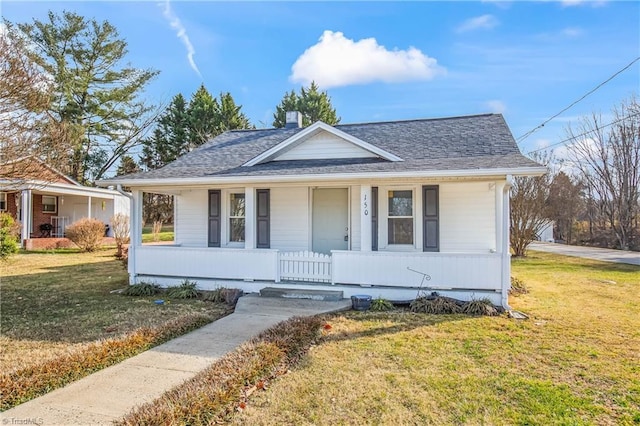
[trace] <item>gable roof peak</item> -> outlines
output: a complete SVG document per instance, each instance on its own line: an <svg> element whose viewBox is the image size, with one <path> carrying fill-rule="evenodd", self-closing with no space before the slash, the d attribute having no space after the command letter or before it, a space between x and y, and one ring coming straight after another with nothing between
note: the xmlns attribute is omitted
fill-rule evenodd
<svg viewBox="0 0 640 426"><path fill-rule="evenodd" d="M348 144L352 144L355 149L364 153L368 152L370 157L378 157L391 162L403 161L401 158L372 144L358 138L335 127L321 121L316 122L289 137L280 143L267 150L243 164L243 167L248 167L267 162L277 159L281 155L304 143L321 132L326 132L343 141ZM335 158L339 158L332 156L328 157L317 157L308 159ZM299 129L290 129L293 130L301 130Z"/></svg>

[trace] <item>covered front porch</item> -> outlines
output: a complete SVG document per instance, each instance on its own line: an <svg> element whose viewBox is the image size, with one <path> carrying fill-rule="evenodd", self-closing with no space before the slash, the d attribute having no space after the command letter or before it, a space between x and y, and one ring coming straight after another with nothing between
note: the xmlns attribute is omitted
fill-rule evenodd
<svg viewBox="0 0 640 426"><path fill-rule="evenodd" d="M68 247L73 245L65 236L66 227L83 218L92 218L102 221L105 225L105 237L111 237L110 220L115 213L121 213L128 214L129 210L128 199L114 191L95 188L75 187L68 185L50 185L35 185L29 188L5 193L6 201L6 211L13 215L20 223L20 235L23 247L28 250L35 249L46 249Z"/></svg>
<svg viewBox="0 0 640 426"><path fill-rule="evenodd" d="M366 293L395 300L414 299L418 290L442 292L465 299L488 297L496 304L505 305L509 282L508 221L508 184L506 179L432 180L412 182L387 181L360 183L277 184L268 186L233 186L183 188L164 191L175 196L175 245L141 245L141 217L139 209L134 209L129 262L131 282L152 281L173 286L186 278L197 281L202 288L235 287L248 291L258 291L267 285L318 288L340 288L346 295ZM133 191L133 206L141 206L143 190Z"/></svg>
<svg viewBox="0 0 640 426"><path fill-rule="evenodd" d="M143 245L130 252L129 263L134 263L137 271L136 281L152 280L168 285L174 285L185 279L196 280L201 288L212 289L222 286L231 286L248 291L258 291L267 284L311 288L339 288L349 295L371 292L376 296L386 294L391 300L408 300L415 297L418 290L463 293L462 299L489 297L497 304L501 303L502 256L497 253L396 253L384 252L332 251L330 255L307 252L286 252L275 249L260 250L178 247L174 245Z"/></svg>

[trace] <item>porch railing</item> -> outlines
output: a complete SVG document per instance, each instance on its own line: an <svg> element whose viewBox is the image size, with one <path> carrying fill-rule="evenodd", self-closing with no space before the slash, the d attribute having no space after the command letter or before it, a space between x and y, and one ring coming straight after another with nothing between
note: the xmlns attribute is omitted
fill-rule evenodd
<svg viewBox="0 0 640 426"><path fill-rule="evenodd" d="M331 269L332 260L330 255L306 251L298 252L285 252L279 254L280 276L281 280L301 281L316 282L331 282L332 278Z"/></svg>

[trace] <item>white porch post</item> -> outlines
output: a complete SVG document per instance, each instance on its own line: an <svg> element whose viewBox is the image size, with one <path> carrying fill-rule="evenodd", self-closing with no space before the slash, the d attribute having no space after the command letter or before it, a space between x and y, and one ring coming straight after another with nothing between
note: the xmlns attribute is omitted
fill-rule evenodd
<svg viewBox="0 0 640 426"><path fill-rule="evenodd" d="M33 216L32 205L32 190L28 189L21 192L21 216L20 218L22 226L21 229L21 241L24 248L25 240L30 238L30 234L32 227Z"/></svg>
<svg viewBox="0 0 640 426"><path fill-rule="evenodd" d="M252 249L256 248L256 227L255 225L256 221L255 198L255 187L246 187L245 190L245 249Z"/></svg>
<svg viewBox="0 0 640 426"><path fill-rule="evenodd" d="M142 231L142 216L143 192L139 190L133 190L130 207L131 218L130 219L130 242L128 256L128 270L130 278L130 284L136 284L136 249L141 246L142 238L141 239Z"/></svg>
<svg viewBox="0 0 640 426"><path fill-rule="evenodd" d="M495 198L495 242L494 248L497 253L503 253L503 222L504 218L503 205L503 201L505 186L505 182L498 182L494 184Z"/></svg>
<svg viewBox="0 0 640 426"><path fill-rule="evenodd" d="M372 250L372 225L371 214L372 210L371 189L371 185L361 185L360 194L361 201L360 206L360 239L361 237L360 246L360 251L364 251L367 252Z"/></svg>
<svg viewBox="0 0 640 426"><path fill-rule="evenodd" d="M510 273L511 269L510 260L511 255L510 252L510 191L512 184L512 177L508 174L506 177L506 182L503 186L502 194L503 198L502 205L502 239L501 243L502 273L502 306L506 309L510 309L508 302L508 292L510 288Z"/></svg>
<svg viewBox="0 0 640 426"><path fill-rule="evenodd" d="M87 214L87 218L91 218L92 217L91 215L92 211L91 210L92 202L92 198L90 195L88 198L88 202L87 209L88 207Z"/></svg>

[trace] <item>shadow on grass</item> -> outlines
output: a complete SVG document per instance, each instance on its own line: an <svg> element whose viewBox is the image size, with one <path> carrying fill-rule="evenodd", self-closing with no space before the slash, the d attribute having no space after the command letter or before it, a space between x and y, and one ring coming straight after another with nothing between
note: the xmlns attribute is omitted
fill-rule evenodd
<svg viewBox="0 0 640 426"><path fill-rule="evenodd" d="M332 315L324 317L329 324L333 319L339 316L343 316L352 321L371 323L380 322L379 326L374 326L368 325L366 329L362 331L343 331L327 335L323 341L330 342L352 340L363 338L376 337L410 331L423 327L430 327L445 323L468 320L479 317L456 314L445 314L437 315L417 313L413 313L408 310L402 309L386 312L360 312L350 311L346 313Z"/></svg>
<svg viewBox="0 0 640 426"><path fill-rule="evenodd" d="M46 271L3 277L2 286L0 335L13 339L55 342L77 343L118 336L144 326L154 326L178 316L202 313L213 318L222 316L218 305L200 300L172 300L169 304L158 305L153 302L159 297L134 297L110 293L114 290L125 288L129 279L120 261L114 259L110 253L105 251L105 260L65 266L46 266L41 269Z"/></svg>

